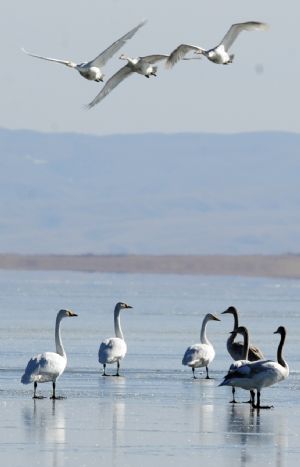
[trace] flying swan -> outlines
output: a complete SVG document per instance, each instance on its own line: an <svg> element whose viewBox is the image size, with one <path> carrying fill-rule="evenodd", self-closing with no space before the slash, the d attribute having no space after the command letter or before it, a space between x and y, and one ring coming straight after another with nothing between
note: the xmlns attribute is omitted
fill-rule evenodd
<svg viewBox="0 0 300 467"><path fill-rule="evenodd" d="M61 399L61 396L56 396L56 381L65 370L67 362L66 354L61 340L60 329L62 318L78 316L77 314L69 310L62 309L58 313L56 318L55 333L56 352L46 352L35 356L30 359L21 380L22 384L27 384L34 383L34 390L33 399L41 399L45 397L36 395L37 383L43 383L52 381L53 392L52 393L51 399Z"/></svg>
<svg viewBox="0 0 300 467"><path fill-rule="evenodd" d="M192 369L194 379L196 379L195 372L195 368L206 367L206 379L209 379L208 366L213 360L215 356L215 351L212 345L209 341L206 335L206 329L208 321L212 320L219 321L221 320L214 315L209 313L204 318L202 324L200 336L200 342L188 347L184 355L182 360L182 364L191 367Z"/></svg>
<svg viewBox="0 0 300 467"><path fill-rule="evenodd" d="M123 60L127 60L127 64L116 72L106 83L105 85L95 98L87 105L88 108L92 108L97 104L111 92L122 81L133 73L137 73L142 75L148 78L151 76L156 76L157 70L157 66L154 66L155 63L162 60L168 58L168 55L164 55L160 54L145 56L143 57L131 58L123 54L118 58Z"/></svg>
<svg viewBox="0 0 300 467"><path fill-rule="evenodd" d="M165 65L170 68L185 56L188 52L193 51L197 54L203 55L216 64L221 64L225 65L230 63L234 60L234 55L228 53L231 46L238 36L242 31L265 30L269 27L267 24L255 21L248 22L238 23L232 25L220 43L214 48L206 50L196 45L182 44L172 51Z"/></svg>
<svg viewBox="0 0 300 467"><path fill-rule="evenodd" d="M262 388L270 386L287 378L289 374L289 368L287 363L282 356L282 351L286 336L286 330L284 326L279 326L277 330L273 334L280 334L280 340L277 352L277 361L267 360L260 360L253 362L249 362L242 365L234 371L229 371L220 386L233 386L248 390L257 391L257 400L256 405L253 397L252 401L252 407L256 409L269 409L274 406L262 406L260 403L260 396Z"/></svg>
<svg viewBox="0 0 300 467"><path fill-rule="evenodd" d="M99 363L103 364L103 376L107 376L105 370L107 364L117 363L117 372L115 376L119 376L120 361L125 357L127 351L127 347L121 327L120 320L120 314L121 310L127 309L131 309L133 307L123 302L118 302L115 307L114 312L114 323L115 333L116 337L107 338L101 343L99 348L98 357Z"/></svg>
<svg viewBox="0 0 300 467"><path fill-rule="evenodd" d="M29 52L22 48L22 51L31 56L37 58L63 64L78 71L80 75L89 80L95 81L97 82L104 81L104 75L101 70L101 69L113 55L119 51L125 44L127 40L131 39L134 35L147 21L142 21L135 27L127 33L117 40L95 58L89 62L85 62L78 64L71 61L51 58L38 55Z"/></svg>

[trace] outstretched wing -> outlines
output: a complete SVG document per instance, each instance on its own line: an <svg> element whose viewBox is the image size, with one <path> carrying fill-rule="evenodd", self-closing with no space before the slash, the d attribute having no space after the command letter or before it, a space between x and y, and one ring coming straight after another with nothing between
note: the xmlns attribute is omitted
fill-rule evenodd
<svg viewBox="0 0 300 467"><path fill-rule="evenodd" d="M57 59L48 57L42 56L35 54L29 52L23 48L21 50L28 55L33 57L49 61L60 63L66 65L68 65L72 62L70 61Z"/></svg>
<svg viewBox="0 0 300 467"><path fill-rule="evenodd" d="M269 26L265 23L258 22L254 21L250 21L250 22L239 23L233 24L225 35L220 44L218 45L223 45L226 51L227 50L228 50L241 32L245 30L247 31L258 30L266 30Z"/></svg>
<svg viewBox="0 0 300 467"><path fill-rule="evenodd" d="M107 81L105 85L95 98L90 102L87 106L89 109L93 107L106 97L119 83L131 74L132 74L132 72L129 67L126 65L120 69Z"/></svg>
<svg viewBox="0 0 300 467"><path fill-rule="evenodd" d="M141 22L134 28L117 40L101 53L94 59L87 63L86 65L91 66L95 66L100 67L104 66L111 57L119 50L124 46L127 41L127 40L131 39L134 35L140 28L146 24L145 20Z"/></svg>
<svg viewBox="0 0 300 467"><path fill-rule="evenodd" d="M205 50L197 46L186 44L182 44L172 51L166 63L167 68L170 68L174 66L177 62L185 57L185 55L192 51L196 51L200 53L201 53Z"/></svg>
<svg viewBox="0 0 300 467"><path fill-rule="evenodd" d="M168 58L169 56L170 55L162 54L153 54L155 55L150 55L142 57L140 57L143 61L147 63L152 64L157 62Z"/></svg>

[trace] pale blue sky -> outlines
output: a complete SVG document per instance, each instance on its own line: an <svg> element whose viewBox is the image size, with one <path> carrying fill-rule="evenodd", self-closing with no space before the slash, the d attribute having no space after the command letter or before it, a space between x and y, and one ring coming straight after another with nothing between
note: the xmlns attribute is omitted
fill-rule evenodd
<svg viewBox="0 0 300 467"><path fill-rule="evenodd" d="M300 122L298 115L300 60L298 51L300 6L298 1L280 2L276 0L252 0L247 2L240 0L213 0L209 2L200 0L151 0L90 0L83 2L54 0L50 2L10 0L2 1L0 22L1 40L1 114L0 126L8 128L22 128L43 131L61 131L100 134L150 132L231 132L273 130L300 131ZM63 66L31 58L19 51L21 46L36 53L79 62L91 59L145 17L149 22L125 47L124 52L132 56L169 52L180 43L185 42L207 47L215 46L232 23L250 20L264 21L270 24L269 32L244 32L234 44L235 62L228 66L218 66L204 59L200 61L182 62L169 72L160 64L157 78L147 80L141 76L135 75L122 83L100 104L88 112L83 108L99 91L102 85L84 79L76 72ZM104 70L107 78L123 64L116 55Z"/></svg>

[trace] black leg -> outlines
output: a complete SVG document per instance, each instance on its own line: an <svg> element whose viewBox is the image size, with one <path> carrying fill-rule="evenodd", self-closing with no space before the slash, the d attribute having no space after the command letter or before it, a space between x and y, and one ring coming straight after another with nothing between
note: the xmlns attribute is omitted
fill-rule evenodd
<svg viewBox="0 0 300 467"><path fill-rule="evenodd" d="M232 387L232 401L230 401L230 403L235 404L236 403L235 396L235 387Z"/></svg>
<svg viewBox="0 0 300 467"><path fill-rule="evenodd" d="M119 376L118 377L120 376L119 373L120 364L118 359L117 364L117 371L115 376Z"/></svg>
<svg viewBox="0 0 300 467"><path fill-rule="evenodd" d="M103 364L103 371L102 376L108 376L105 371L106 367L106 364Z"/></svg>
<svg viewBox="0 0 300 467"><path fill-rule="evenodd" d="M195 375L195 369L196 368L192 367L193 377L195 379L197 379Z"/></svg>
<svg viewBox="0 0 300 467"><path fill-rule="evenodd" d="M208 368L206 365L206 379L210 379L208 372Z"/></svg>
<svg viewBox="0 0 300 467"><path fill-rule="evenodd" d="M37 383L35 380L34 385L34 392L33 399L42 399L45 397L43 396L38 396L36 393L37 387Z"/></svg>
<svg viewBox="0 0 300 467"><path fill-rule="evenodd" d="M53 389L52 396L51 395L50 399L55 400L63 399L66 397L60 396L56 396L56 384L54 380L52 384Z"/></svg>
<svg viewBox="0 0 300 467"><path fill-rule="evenodd" d="M274 407L272 406L262 406L260 403L260 391L257 391L257 404L252 404L252 407L259 410L260 409L270 409Z"/></svg>
<svg viewBox="0 0 300 467"><path fill-rule="evenodd" d="M250 399L248 401L242 402L245 403L251 404L252 407L254 407L255 403L255 392L254 390L250 390Z"/></svg>

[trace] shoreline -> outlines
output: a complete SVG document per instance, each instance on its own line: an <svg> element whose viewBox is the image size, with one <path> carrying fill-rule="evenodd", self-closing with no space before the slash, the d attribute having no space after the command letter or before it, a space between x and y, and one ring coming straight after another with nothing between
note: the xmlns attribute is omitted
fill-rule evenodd
<svg viewBox="0 0 300 467"><path fill-rule="evenodd" d="M90 254L76 255L48 254L50 255L39 254L29 255L8 253L10 254L0 254L0 270L63 270L87 272L120 273L178 274L189 275L224 275L256 277L290 278L296 279L300 278L300 255L294 254L270 255L165 255L96 255Z"/></svg>

